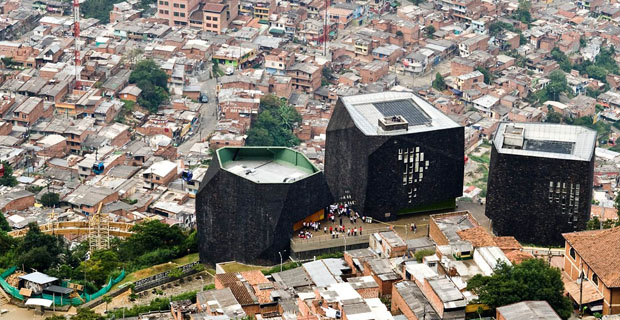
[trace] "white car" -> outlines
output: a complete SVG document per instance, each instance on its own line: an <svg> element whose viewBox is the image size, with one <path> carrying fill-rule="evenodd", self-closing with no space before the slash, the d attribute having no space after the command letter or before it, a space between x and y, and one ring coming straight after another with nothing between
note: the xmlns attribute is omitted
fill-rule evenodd
<svg viewBox="0 0 620 320"><path fill-rule="evenodd" d="M234 68L232 67L227 67L225 71L225 74L230 76L231 75L235 74L234 73Z"/></svg>

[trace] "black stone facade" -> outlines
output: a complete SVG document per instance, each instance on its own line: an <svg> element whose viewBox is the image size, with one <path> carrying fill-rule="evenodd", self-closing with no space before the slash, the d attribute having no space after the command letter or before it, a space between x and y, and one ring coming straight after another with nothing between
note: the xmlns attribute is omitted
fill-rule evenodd
<svg viewBox="0 0 620 320"><path fill-rule="evenodd" d="M405 133L398 135L387 135L367 136L357 127L343 103L339 99L327 129L325 163L325 172L330 189L336 201L349 197L354 201L353 207L365 215L381 220L395 220L398 212L413 211L425 207L430 208L439 203L451 202L462 195L464 167L464 127L459 127L415 133ZM424 154L424 160L419 163L425 167L421 181L403 184L403 175L405 171L405 164L399 158L399 151L418 151ZM410 202L409 192L414 190ZM424 165L428 159L428 168Z"/></svg>
<svg viewBox="0 0 620 320"><path fill-rule="evenodd" d="M541 245L564 245L562 233L584 230L590 216L594 163L594 151L590 161L580 161L505 154L499 153L493 144L490 163L486 209L485 215L492 220L493 233L502 236L514 236L519 242ZM571 206L569 200L571 189L573 194L578 196L579 204ZM575 189L578 183L580 192ZM561 183L560 191L556 188Z"/></svg>
<svg viewBox="0 0 620 320"><path fill-rule="evenodd" d="M280 263L279 252L286 250L290 253L290 241L293 234L293 224L330 205L332 200L323 172L316 173L304 179L291 183L256 183L220 168L219 161L216 156L212 161L196 198L196 211L200 261L214 263L234 260L245 263L258 263L263 262ZM283 253L284 259L289 254Z"/></svg>

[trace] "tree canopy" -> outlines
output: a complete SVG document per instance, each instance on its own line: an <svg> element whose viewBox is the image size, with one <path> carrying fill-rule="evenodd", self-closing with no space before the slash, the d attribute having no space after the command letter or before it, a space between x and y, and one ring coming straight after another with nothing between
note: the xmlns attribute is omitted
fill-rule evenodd
<svg viewBox="0 0 620 320"><path fill-rule="evenodd" d="M563 71L568 72L572 69L572 66L568 58L565 53L560 50L559 48L555 47L554 47L551 52L551 56L553 60L555 60Z"/></svg>
<svg viewBox="0 0 620 320"><path fill-rule="evenodd" d="M434 33L436 32L436 30L434 26L430 25L426 27L426 31L425 31L427 39L428 38L432 38Z"/></svg>
<svg viewBox="0 0 620 320"><path fill-rule="evenodd" d="M18 184L17 180L13 175L13 170L11 166L8 162L4 161L1 162L1 163L4 169L4 173L2 177L0 177L0 186L7 186L12 187Z"/></svg>
<svg viewBox="0 0 620 320"><path fill-rule="evenodd" d="M156 112L161 104L168 99L168 89L167 85L168 77L166 73L151 59L146 59L137 63L129 78L129 83L136 84L142 91L138 99L138 103L152 112Z"/></svg>
<svg viewBox="0 0 620 320"><path fill-rule="evenodd" d="M299 144L299 140L293 133L293 129L295 125L301 122L302 118L295 108L289 105L284 101L274 95L265 95L261 100L259 114L257 120L253 122L248 134L246 145L255 146L286 146L291 147Z"/></svg>
<svg viewBox="0 0 620 320"><path fill-rule="evenodd" d="M41 197L41 204L42 204L47 207L53 207L57 206L60 202L60 197L58 193L49 192L44 194Z"/></svg>
<svg viewBox="0 0 620 320"><path fill-rule="evenodd" d="M528 259L519 264L512 266L502 263L498 264L492 276L476 275L468 281L467 289L478 295L478 301L489 306L494 309L503 306L523 301L532 300L543 300L548 302L551 306L563 319L567 319L571 315L572 307L570 300L563 295L564 289L564 285L561 278L561 271L556 268L548 266L544 260L536 259Z"/></svg>
<svg viewBox="0 0 620 320"><path fill-rule="evenodd" d="M35 223L31 223L27 225L29 229L28 231L22 240L17 250L19 254L19 264L42 272L61 263L60 254L65 251L64 237L45 234L40 231L39 226Z"/></svg>
<svg viewBox="0 0 620 320"><path fill-rule="evenodd" d="M531 5L530 1L526 0L519 0L519 6L517 10L515 12L513 17L518 20L529 25L532 21L532 19L530 11Z"/></svg>
<svg viewBox="0 0 620 320"><path fill-rule="evenodd" d="M0 210L0 232L5 231L3 232L7 232L11 231L11 228L4 214Z"/></svg>
<svg viewBox="0 0 620 320"><path fill-rule="evenodd" d="M493 77L489 70L481 66L479 66L475 69L480 72L484 75L484 80L483 80L485 84L491 84Z"/></svg>
<svg viewBox="0 0 620 320"><path fill-rule="evenodd" d="M563 71L556 69L550 73L548 77L550 81L544 89L537 92L540 101L543 102L549 100L558 101L560 94L568 90L568 86L566 77Z"/></svg>
<svg viewBox="0 0 620 320"><path fill-rule="evenodd" d="M435 80L433 80L432 85L433 88L440 91L444 90L446 86L445 81L442 75L438 72L437 72L435 76Z"/></svg>
<svg viewBox="0 0 620 320"><path fill-rule="evenodd" d="M96 283L96 285L104 285L108 279L110 274L121 266L120 260L117 252L110 250L102 250L100 251L96 251L92 253L90 259L85 261L81 262L77 271L84 274L85 278Z"/></svg>

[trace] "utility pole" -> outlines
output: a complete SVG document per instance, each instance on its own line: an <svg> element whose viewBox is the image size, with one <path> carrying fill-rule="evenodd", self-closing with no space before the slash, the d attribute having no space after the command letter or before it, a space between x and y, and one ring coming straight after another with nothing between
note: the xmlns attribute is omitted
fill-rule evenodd
<svg viewBox="0 0 620 320"><path fill-rule="evenodd" d="M579 277L580 281L580 286L579 305L579 318L581 319L583 315L582 302L583 284L584 277L583 268L583 261L581 264L581 269Z"/></svg>

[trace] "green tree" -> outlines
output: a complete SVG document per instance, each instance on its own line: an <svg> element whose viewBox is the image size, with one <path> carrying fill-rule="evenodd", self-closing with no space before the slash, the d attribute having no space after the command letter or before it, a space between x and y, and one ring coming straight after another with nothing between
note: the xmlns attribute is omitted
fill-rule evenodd
<svg viewBox="0 0 620 320"><path fill-rule="evenodd" d="M14 60L12 57L2 57L0 59L5 68L11 68L14 66L16 66L20 64Z"/></svg>
<svg viewBox="0 0 620 320"><path fill-rule="evenodd" d="M261 112L267 110L274 110L284 105L285 104L282 99L273 94L268 94L263 96L262 96L260 100L259 111Z"/></svg>
<svg viewBox="0 0 620 320"><path fill-rule="evenodd" d="M289 105L285 105L277 109L277 114L280 121L281 125L290 130L292 130L295 124L302 122L302 117L294 107Z"/></svg>
<svg viewBox="0 0 620 320"><path fill-rule="evenodd" d="M294 135L292 131L296 123L300 123L302 119L301 115L297 111L294 107L288 105L281 100L273 97L266 96L261 102L261 110L256 121L253 122L248 134L246 145L255 146L286 146L291 147L299 144L299 139Z"/></svg>
<svg viewBox="0 0 620 320"><path fill-rule="evenodd" d="M586 67L586 72L589 77L602 81L606 81L606 76L608 72L605 68L595 65L591 65Z"/></svg>
<svg viewBox="0 0 620 320"><path fill-rule="evenodd" d="M267 129L254 126L248 130L248 136L246 140L246 145L251 146L274 146L274 140Z"/></svg>
<svg viewBox="0 0 620 320"><path fill-rule="evenodd" d="M560 70L555 70L550 73L549 78L550 82L547 85L545 89L547 93L547 97L551 100L558 101L560 93L567 91L568 86L565 74Z"/></svg>
<svg viewBox="0 0 620 320"><path fill-rule="evenodd" d="M427 38L432 38L434 33L436 32L436 30L434 26L430 25L425 28L425 33Z"/></svg>
<svg viewBox="0 0 620 320"><path fill-rule="evenodd" d="M16 243L15 239L11 237L8 233L1 231L0 232L0 255L2 255L7 252L14 248Z"/></svg>
<svg viewBox="0 0 620 320"><path fill-rule="evenodd" d="M585 48L587 45L587 39L583 36L581 36L580 39L580 48Z"/></svg>
<svg viewBox="0 0 620 320"><path fill-rule="evenodd" d="M12 187L17 185L18 184L17 180L13 175L13 170L11 166L8 162L4 161L3 160L0 164L4 169L4 173L2 177L0 177L0 186L7 186Z"/></svg>
<svg viewBox="0 0 620 320"><path fill-rule="evenodd" d="M481 66L479 66L475 69L480 72L484 75L484 83L489 84L491 84L492 80L493 80L492 75L489 70Z"/></svg>
<svg viewBox="0 0 620 320"><path fill-rule="evenodd" d="M556 47L554 47L551 52L551 58L557 62L560 66L561 69L566 72L571 72L569 71L573 68L568 58L565 53L560 50Z"/></svg>
<svg viewBox="0 0 620 320"><path fill-rule="evenodd" d="M109 23L109 12L113 10L113 5L117 3L122 2L122 0L87 0L80 4L80 11L85 17L98 19L101 23L105 24Z"/></svg>
<svg viewBox="0 0 620 320"><path fill-rule="evenodd" d="M531 5L530 1L524 0L519 0L519 6L514 15L514 18L520 21L529 25L532 21L531 15L530 11Z"/></svg>
<svg viewBox="0 0 620 320"><path fill-rule="evenodd" d="M598 216L594 216L589 220L588 221L586 227L587 230L595 230L600 229L601 225L600 218L599 220Z"/></svg>
<svg viewBox="0 0 620 320"><path fill-rule="evenodd" d="M3 232L7 232L11 231L11 228L4 214L0 210L0 232L5 231Z"/></svg>
<svg viewBox="0 0 620 320"><path fill-rule="evenodd" d="M60 202L60 197L58 193L49 192L42 195L40 200L43 205L47 207L56 207Z"/></svg>
<svg viewBox="0 0 620 320"><path fill-rule="evenodd" d="M117 270L121 265L119 257L117 252L110 250L100 250L91 254L91 259L81 262L77 272L84 274L85 278L99 286L106 283L111 273Z"/></svg>
<svg viewBox="0 0 620 320"><path fill-rule="evenodd" d="M105 318L91 310L85 308L82 308L78 309L77 314L72 316L70 320L104 320Z"/></svg>
<svg viewBox="0 0 620 320"><path fill-rule="evenodd" d="M18 255L18 263L25 266L27 268L35 269L42 272L60 263L61 254L66 253L64 239L60 236L49 235L42 233L36 223L30 223L28 226L28 231L21 241L17 249Z"/></svg>
<svg viewBox="0 0 620 320"><path fill-rule="evenodd" d="M432 87L440 91L444 90L446 86L445 81L442 75L438 72L437 71L435 78L435 79L432 83Z"/></svg>
<svg viewBox="0 0 620 320"><path fill-rule="evenodd" d="M129 83L135 83L142 91L138 99L138 103L152 112L156 112L161 104L168 99L168 89L167 85L168 77L166 73L151 59L146 59L137 63L129 78Z"/></svg>
<svg viewBox="0 0 620 320"><path fill-rule="evenodd" d="M562 119L562 118L561 114L551 110L547 115L545 121L545 122L552 123L561 123Z"/></svg>
<svg viewBox="0 0 620 320"><path fill-rule="evenodd" d="M619 68L615 59L615 49L613 45L607 48L605 47L601 48L599 53L595 59L595 64L606 69L611 73L618 74L619 72Z"/></svg>
<svg viewBox="0 0 620 320"><path fill-rule="evenodd" d="M547 265L545 261L538 259L529 259L519 264L512 266L502 263L498 264L492 276L476 275L468 281L467 289L478 295L478 302L485 304L494 309L503 306L522 301L531 300L543 300L548 302L551 306L563 319L567 319L572 313L572 306L570 300L563 295L564 289L564 285L561 278L561 271L554 267Z"/></svg>
<svg viewBox="0 0 620 320"><path fill-rule="evenodd" d="M156 220L139 223L132 227L133 234L122 243L121 248L121 255L127 255L128 258L136 258L144 254L152 251L154 252L158 249L172 249L182 244L185 238L185 236L182 231L178 226L170 226L161 222Z"/></svg>
<svg viewBox="0 0 620 320"><path fill-rule="evenodd" d="M618 218L620 218L620 193L618 193L615 198L614 203L614 207L616 208L617 212Z"/></svg>

